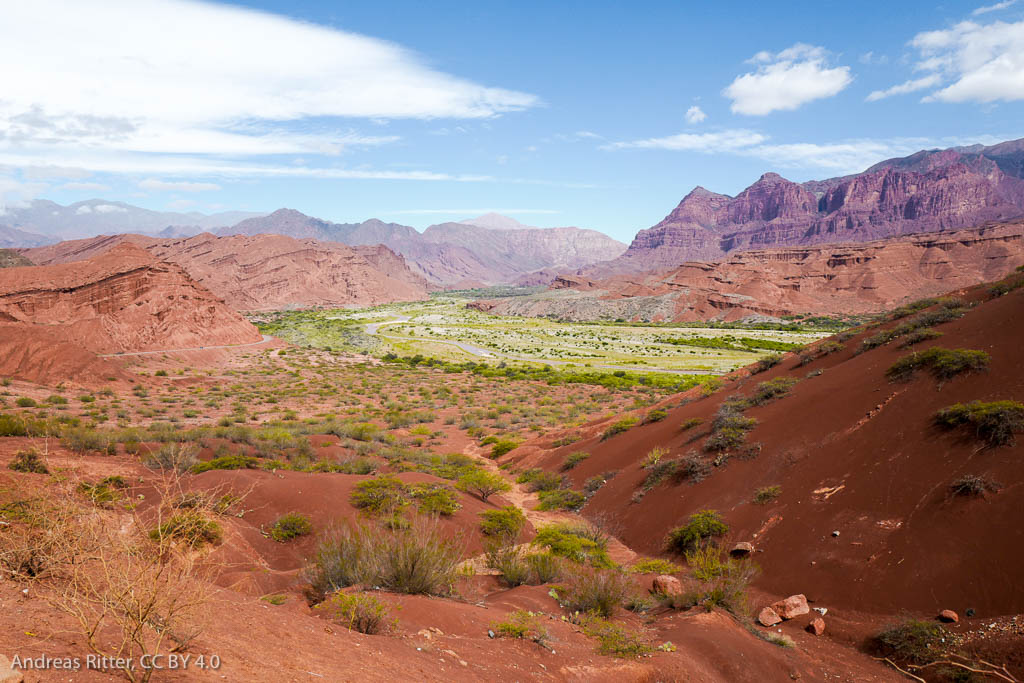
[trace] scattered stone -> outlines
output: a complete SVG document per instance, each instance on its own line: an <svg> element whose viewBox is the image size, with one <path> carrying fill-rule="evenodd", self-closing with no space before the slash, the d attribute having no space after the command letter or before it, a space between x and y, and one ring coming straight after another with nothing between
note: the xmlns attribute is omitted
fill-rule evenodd
<svg viewBox="0 0 1024 683"><path fill-rule="evenodd" d="M428 640L432 639L432 632L426 629L422 629L416 634Z"/></svg>
<svg viewBox="0 0 1024 683"><path fill-rule="evenodd" d="M835 529L832 533L832 536L835 537L839 537L840 535L840 531L836 530Z"/></svg>
<svg viewBox="0 0 1024 683"><path fill-rule="evenodd" d="M822 616L825 616L828 612L828 608L820 607L816 607L812 609L818 613Z"/></svg>
<svg viewBox="0 0 1024 683"><path fill-rule="evenodd" d="M29 595L29 590L30 589L26 588L21 591L23 596L26 597L30 596Z"/></svg>
<svg viewBox="0 0 1024 683"><path fill-rule="evenodd" d="M772 607L765 607L760 612L758 616L758 622L765 627L770 627L782 622L782 619Z"/></svg>
<svg viewBox="0 0 1024 683"><path fill-rule="evenodd" d="M733 547L730 551L730 556L735 557L744 557L754 552L754 546L748 542L739 542L733 546Z"/></svg>
<svg viewBox="0 0 1024 683"><path fill-rule="evenodd" d="M816 636L820 636L824 634L825 630L825 622L821 617L817 617L810 622L807 627L806 630Z"/></svg>
<svg viewBox="0 0 1024 683"><path fill-rule="evenodd" d="M683 590L681 583L677 578L667 575L657 575L652 582L652 592L662 595L671 596L682 594Z"/></svg>
<svg viewBox="0 0 1024 683"><path fill-rule="evenodd" d="M938 616L939 620L946 623L957 623L959 620L958 614L954 611L950 610L942 610Z"/></svg>
<svg viewBox="0 0 1024 683"><path fill-rule="evenodd" d="M487 633L488 633L488 637L492 639L495 638L495 633L494 631L489 629Z"/></svg>
<svg viewBox="0 0 1024 683"><path fill-rule="evenodd" d="M771 605L771 607L782 619L787 620L810 613L810 609L804 594L797 594L786 598Z"/></svg>

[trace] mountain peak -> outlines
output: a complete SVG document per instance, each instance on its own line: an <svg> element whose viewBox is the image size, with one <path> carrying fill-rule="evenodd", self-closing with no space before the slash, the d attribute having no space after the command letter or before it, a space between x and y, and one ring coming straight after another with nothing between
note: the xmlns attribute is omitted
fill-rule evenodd
<svg viewBox="0 0 1024 683"><path fill-rule="evenodd" d="M465 225L471 225L493 230L511 230L534 229L534 227L525 225L521 223L516 219L493 212L489 212L475 218L467 219L458 222Z"/></svg>

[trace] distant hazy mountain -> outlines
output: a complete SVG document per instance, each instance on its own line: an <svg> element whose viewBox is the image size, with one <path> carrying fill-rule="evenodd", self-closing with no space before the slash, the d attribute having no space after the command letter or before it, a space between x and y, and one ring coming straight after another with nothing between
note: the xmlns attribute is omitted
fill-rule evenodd
<svg viewBox="0 0 1024 683"><path fill-rule="evenodd" d="M64 206L48 200L36 200L24 207L7 207L0 216L0 246L4 246L4 239L13 239L16 243L5 245L30 247L62 240L103 234L142 233L168 237L187 236L229 225L260 214L236 211L208 215L197 212L182 213L153 211L121 202L93 199ZM35 235L6 237L4 227Z"/></svg>
<svg viewBox="0 0 1024 683"><path fill-rule="evenodd" d="M4 216L0 215L0 248L23 247L31 247L40 246L58 241L56 239L6 226L2 223Z"/></svg>
<svg viewBox="0 0 1024 683"><path fill-rule="evenodd" d="M522 225L514 219L496 214L490 214L458 223L446 223L430 226L422 233L409 226L372 219L359 223L338 224L311 217L292 209L281 209L265 216L247 219L233 226L216 230L219 235L242 234L278 234L301 239L307 238L340 242L351 246L383 244L403 256L411 268L436 286L452 288L512 282L525 274L544 269L575 269L596 262L615 258L625 251L626 245L596 231L573 227L553 228L536 228Z"/></svg>

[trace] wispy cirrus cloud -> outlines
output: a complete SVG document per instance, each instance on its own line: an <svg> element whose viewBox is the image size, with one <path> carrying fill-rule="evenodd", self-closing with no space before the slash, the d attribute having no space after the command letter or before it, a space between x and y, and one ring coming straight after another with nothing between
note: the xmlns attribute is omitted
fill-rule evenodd
<svg viewBox="0 0 1024 683"><path fill-rule="evenodd" d="M958 138L934 138L914 137L875 139L852 139L824 143L802 142L773 142L768 135L753 130L739 129L699 135L684 134L614 143L601 147L608 150L639 149L653 149L711 154L730 154L756 158L780 168L841 174L860 172L874 164L889 158L908 155L925 148L944 147L978 143L993 144L1004 138L987 135Z"/></svg>
<svg viewBox="0 0 1024 683"><path fill-rule="evenodd" d="M749 61L757 66L756 71L737 76L732 83L723 90L722 94L732 101L731 111L744 115L763 116L775 111L795 110L808 102L837 95L852 82L853 78L847 66L829 66L829 52L821 47L799 43L777 53L763 51L758 53Z"/></svg>
<svg viewBox="0 0 1024 683"><path fill-rule="evenodd" d="M221 189L221 186L213 183L182 181L168 181L152 178L148 178L139 182L138 185L141 189L156 191L189 192L194 192L213 191Z"/></svg>
<svg viewBox="0 0 1024 683"><path fill-rule="evenodd" d="M767 136L752 130L741 129L704 133L681 133L667 136L610 143L601 147L605 149L657 149L681 151L714 152L730 151L754 146L767 140Z"/></svg>
<svg viewBox="0 0 1024 683"><path fill-rule="evenodd" d="M992 5L977 7L972 13L973 16L980 16L992 12L1004 10L1016 4L1018 0L1004 0L1004 1L996 3Z"/></svg>

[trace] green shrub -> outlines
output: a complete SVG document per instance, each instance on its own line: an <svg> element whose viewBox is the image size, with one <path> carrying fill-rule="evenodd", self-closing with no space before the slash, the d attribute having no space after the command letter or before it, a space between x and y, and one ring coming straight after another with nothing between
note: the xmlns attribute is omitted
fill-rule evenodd
<svg viewBox="0 0 1024 683"><path fill-rule="evenodd" d="M966 404L958 403L936 412L935 421L939 426L950 428L961 426L970 426L974 428L976 436L991 447L1011 445L1015 443L1014 433L1024 431L1024 404L1014 401L983 402L976 401Z"/></svg>
<svg viewBox="0 0 1024 683"><path fill-rule="evenodd" d="M645 492L649 491L668 478L677 474L680 464L680 460L663 460L657 458L653 460L654 464L646 466L647 473L641 485L641 489Z"/></svg>
<svg viewBox="0 0 1024 683"><path fill-rule="evenodd" d="M548 640L549 635L547 628L541 621L540 615L524 610L518 610L511 613L506 620L492 623L490 627L495 633L497 637L505 637L530 640L542 644Z"/></svg>
<svg viewBox="0 0 1024 683"><path fill-rule="evenodd" d="M500 578L508 587L514 587L528 583L531 575L530 567L525 562L523 549L504 539L487 543L485 550L486 559L488 567L497 571Z"/></svg>
<svg viewBox="0 0 1024 683"><path fill-rule="evenodd" d="M778 498L781 493L781 485L773 485L758 489L755 493L753 499L754 504L764 505Z"/></svg>
<svg viewBox="0 0 1024 683"><path fill-rule="evenodd" d="M484 501L494 494L511 490L511 486L501 475L482 469L476 469L465 474L459 479L456 485L459 490L474 494Z"/></svg>
<svg viewBox="0 0 1024 683"><path fill-rule="evenodd" d="M686 431L694 428L702 424L704 420L694 417L696 418L690 418L686 420L682 423L680 427L682 431Z"/></svg>
<svg viewBox="0 0 1024 683"><path fill-rule="evenodd" d="M561 467L563 471L571 470L585 460L590 457L590 454L584 451L576 451L567 455Z"/></svg>
<svg viewBox="0 0 1024 683"><path fill-rule="evenodd" d="M596 567L608 568L614 565L607 554L607 539L599 537L589 527L564 523L554 523L540 528L532 542L536 547L546 547L555 555L566 558L577 563L586 563Z"/></svg>
<svg viewBox="0 0 1024 683"><path fill-rule="evenodd" d="M630 630L616 623L595 617L586 617L583 622L583 629L585 634L598 640L598 652L603 655L627 659L635 659L650 653L655 649L647 643L642 634Z"/></svg>
<svg viewBox="0 0 1024 683"><path fill-rule="evenodd" d="M931 328L923 328L914 331L906 335L900 345L901 348L908 348L919 343L942 337L943 333Z"/></svg>
<svg viewBox="0 0 1024 683"><path fill-rule="evenodd" d="M633 580L625 573L617 569L603 569L576 564L566 567L560 584L556 589L559 601L563 607L571 611L608 617L612 616L616 607L621 606L625 600L634 590Z"/></svg>
<svg viewBox="0 0 1024 683"><path fill-rule="evenodd" d="M766 356L760 359L752 366L751 373L754 374L765 372L781 363L784 357L782 353L774 353Z"/></svg>
<svg viewBox="0 0 1024 683"><path fill-rule="evenodd" d="M542 491L538 493L539 503L536 509L541 511L560 510L577 511L586 503L587 499L583 493L577 491L565 489L551 491Z"/></svg>
<svg viewBox="0 0 1024 683"><path fill-rule="evenodd" d="M880 654L900 662L919 664L925 664L938 658L941 653L943 643L947 634L946 629L939 623L920 620L909 620L899 624L889 626L874 636L874 643Z"/></svg>
<svg viewBox="0 0 1024 683"><path fill-rule="evenodd" d="M822 357L841 351L845 347L838 339L826 339L818 343L804 349L799 354L800 366L806 365Z"/></svg>
<svg viewBox="0 0 1024 683"><path fill-rule="evenodd" d="M259 467L259 460L253 457L239 454L231 454L225 456L217 457L205 462L199 462L191 466L191 471L196 474L216 470L254 469ZM175 462L175 453L179 446L174 444L163 445L154 460L162 462L171 463ZM169 463L166 467L172 467Z"/></svg>
<svg viewBox="0 0 1024 683"><path fill-rule="evenodd" d="M61 434L61 441L69 449L77 453L87 453L97 451L106 453L111 443L110 434L86 427L66 427Z"/></svg>
<svg viewBox="0 0 1024 683"><path fill-rule="evenodd" d="M420 483L409 486L409 495L416 500L419 511L424 514L450 516L454 514L462 507L459 501L457 493L445 484L433 483Z"/></svg>
<svg viewBox="0 0 1024 683"><path fill-rule="evenodd" d="M391 591L414 594L440 594L449 592L456 578L456 569L462 554L462 548L457 539L443 534L437 523L426 518L415 518L405 530L388 531L374 524L347 524L327 533L319 544L314 560L305 571L306 578L310 581L313 598L322 597L331 592L357 583L374 585Z"/></svg>
<svg viewBox="0 0 1024 683"><path fill-rule="evenodd" d="M950 486L950 490L953 495L964 496L980 496L987 492L997 492L1002 487L997 483L985 477L977 475L966 475L953 482Z"/></svg>
<svg viewBox="0 0 1024 683"><path fill-rule="evenodd" d="M669 551L684 554L700 547L707 541L712 538L724 536L730 529L721 518L720 514L714 510L702 510L690 516L687 524L672 529L668 534L666 540L666 546Z"/></svg>
<svg viewBox="0 0 1024 683"><path fill-rule="evenodd" d="M750 404L758 406L763 405L777 398L786 394L798 382L797 378L785 377L780 377L764 382L759 383L750 399Z"/></svg>
<svg viewBox="0 0 1024 683"><path fill-rule="evenodd" d="M409 493L404 483L393 475L382 475L382 476L358 482L351 493L350 500L353 506L373 515L388 514L393 514L405 508L409 503Z"/></svg>
<svg viewBox="0 0 1024 683"><path fill-rule="evenodd" d="M46 402L52 405L67 405L69 400L65 397L58 394L54 394L49 396L46 400Z"/></svg>
<svg viewBox="0 0 1024 683"><path fill-rule="evenodd" d="M749 584L757 572L757 567L748 560L727 557L721 548L713 544L706 544L694 548L686 553L686 558L696 583L695 589L681 596L669 596L668 601L678 607L703 606L708 612L717 607L724 609L738 616L744 616L748 607L747 591Z"/></svg>
<svg viewBox="0 0 1024 683"><path fill-rule="evenodd" d="M643 574L647 573L666 574L675 574L682 571L682 567L670 561L658 558L646 558L637 561L629 567L629 571L633 573Z"/></svg>
<svg viewBox="0 0 1024 683"><path fill-rule="evenodd" d="M647 423L652 423L661 421L665 419L668 414L666 410L662 409L655 409L648 412L645 417L644 422Z"/></svg>
<svg viewBox="0 0 1024 683"><path fill-rule="evenodd" d="M533 468L523 472L517 477L516 482L526 485L526 489L531 492L556 490L562 488L567 484L564 476L558 474L545 471L539 468Z"/></svg>
<svg viewBox="0 0 1024 683"><path fill-rule="evenodd" d="M892 381L904 381L910 379L918 369L928 369L936 379L943 381L948 380L961 373L975 371L987 370L990 358L988 354L982 351L969 349L956 349L952 350L939 347L933 347L924 351L914 352L900 359L886 370L886 376Z"/></svg>
<svg viewBox="0 0 1024 683"><path fill-rule="evenodd" d="M710 452L727 450L740 447L745 442L747 433L755 427L757 423L756 419L746 417L739 413L734 405L723 404L712 423L712 430L710 436L705 440L704 449Z"/></svg>
<svg viewBox="0 0 1024 683"><path fill-rule="evenodd" d="M488 536L503 537L511 539L517 539L528 520L520 508L513 505L494 510L487 510L480 513L481 520L480 525L482 533Z"/></svg>
<svg viewBox="0 0 1024 683"><path fill-rule="evenodd" d="M556 580L562 575L563 567L563 561L551 552L526 554L525 561L531 572L531 582L539 584L549 583Z"/></svg>
<svg viewBox="0 0 1024 683"><path fill-rule="evenodd" d="M669 452L667 448L656 446L649 451L641 462L641 467L644 469L651 469L657 467L661 461Z"/></svg>
<svg viewBox="0 0 1024 683"><path fill-rule="evenodd" d="M108 507L122 497L122 491L128 488L128 484L123 477L115 475L116 476L109 476L94 484L90 484L86 482L81 482L78 486L78 490L90 499L93 504L102 507Z"/></svg>
<svg viewBox="0 0 1024 683"><path fill-rule="evenodd" d="M283 515L277 519L271 527L269 533L271 538L278 542L285 542L301 536L307 535L312 532L312 524L308 517L299 513L293 513Z"/></svg>
<svg viewBox="0 0 1024 683"><path fill-rule="evenodd" d="M605 429L601 436L602 441L628 430L637 424L639 420L634 416L627 416L617 421Z"/></svg>
<svg viewBox="0 0 1024 683"><path fill-rule="evenodd" d="M49 470L39 454L35 449L18 451L7 467L12 470L24 473L49 474Z"/></svg>
<svg viewBox="0 0 1024 683"><path fill-rule="evenodd" d="M381 634L391 629L397 621L390 616L390 605L367 593L357 593L349 594L338 592L314 608L333 622L360 633L371 635Z"/></svg>
<svg viewBox="0 0 1024 683"><path fill-rule="evenodd" d="M517 448L519 444L517 441L509 439L503 439L495 442L492 447L490 455L491 459L496 459Z"/></svg>
<svg viewBox="0 0 1024 683"><path fill-rule="evenodd" d="M19 397L15 402L18 407L27 408L35 407L38 405L36 401L29 397Z"/></svg>
<svg viewBox="0 0 1024 683"><path fill-rule="evenodd" d="M173 515L170 519L151 531L150 538L155 541L162 543L169 541L178 541L195 548L208 544L218 544L222 538L222 533L220 525L204 516L197 510L189 510Z"/></svg>

